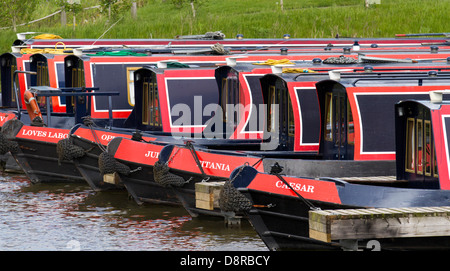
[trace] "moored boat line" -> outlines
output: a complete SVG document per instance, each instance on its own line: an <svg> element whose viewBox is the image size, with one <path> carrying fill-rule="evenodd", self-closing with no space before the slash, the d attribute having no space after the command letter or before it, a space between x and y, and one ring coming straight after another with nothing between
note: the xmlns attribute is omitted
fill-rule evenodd
<svg viewBox="0 0 450 271"><path fill-rule="evenodd" d="M345 51L338 46L349 47L340 40L323 50L321 40L314 49L309 41L289 46L288 50L272 49L259 52L235 53L237 49L230 45L232 53L224 55L186 54L187 46L178 45L177 51L140 55L137 49L128 55L107 55L106 52L124 52L113 48L84 52L80 55L25 54L9 53L2 55L2 97L2 134L10 143L5 145L32 183L74 181L87 182L93 190L125 189L139 204L148 203L183 205L192 216L209 215L226 217L237 213L250 220L258 233L270 249L296 248L327 249L335 246L311 239L307 235L308 225L302 222L295 233L289 232L291 223L282 219L301 212L300 222L307 219L309 208L313 205L324 209L349 208L447 206L447 182L440 178L446 173L445 153L437 149L440 113L444 121L447 96L443 101L420 107L413 101L427 99L429 93L450 88L449 52L445 46L431 52L422 43L447 41L423 40L415 44L391 43L387 40L380 41L381 48L369 48L369 41L358 41L364 49ZM208 209L199 206L196 190L202 182L218 182L246 204L244 209L232 212L216 207ZM29 114L30 105L23 101L25 90L30 90L42 112L37 124ZM398 248L397 239L382 244L386 247ZM295 241L285 236L296 236ZM22 69L25 74L13 72ZM399 198L408 198L408 204ZM38 42L30 41L27 46Z"/></svg>

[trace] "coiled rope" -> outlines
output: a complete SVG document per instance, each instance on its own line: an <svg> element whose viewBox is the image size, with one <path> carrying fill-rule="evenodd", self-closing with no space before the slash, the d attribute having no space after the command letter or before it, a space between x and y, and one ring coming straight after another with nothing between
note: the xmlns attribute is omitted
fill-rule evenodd
<svg viewBox="0 0 450 271"><path fill-rule="evenodd" d="M0 131L0 155L3 155L7 153L8 152L15 153L19 152L20 148L17 142L15 141L8 140L6 136Z"/></svg>
<svg viewBox="0 0 450 271"><path fill-rule="evenodd" d="M164 163L158 160L154 165L153 167L153 171L154 181L158 184L164 187L181 187L185 184L189 182L194 178L192 177L187 180L186 180L182 177L178 175L171 173L168 165L182 148L178 147L177 151Z"/></svg>

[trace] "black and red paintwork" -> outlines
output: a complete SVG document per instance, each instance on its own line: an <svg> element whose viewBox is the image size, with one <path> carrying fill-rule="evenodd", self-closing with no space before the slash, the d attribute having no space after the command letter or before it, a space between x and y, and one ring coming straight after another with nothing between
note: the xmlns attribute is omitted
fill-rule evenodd
<svg viewBox="0 0 450 271"><path fill-rule="evenodd" d="M393 107L395 103L404 97L413 97L417 94L428 95L428 91L448 86L450 82L445 73L436 77L428 77L428 73L388 73L366 74L357 73L342 75L341 80L337 81L326 79L316 84L321 86L313 96L316 100L317 106L313 108L319 116L325 116L320 111L320 104L317 98L336 90L333 84L339 85L339 91L343 90L342 86L348 87L352 94L361 92L365 95L384 95L378 111L373 111L380 115L384 123L379 125L370 120L362 122L357 118L353 119L362 123L360 126L354 125L352 137L354 141L351 146L361 143L356 138L357 130L367 126L373 128L376 137L380 130L389 129L388 123L394 118L386 115L392 111L387 108ZM358 177L391 176L395 175L395 161L389 158L381 159L377 156L371 159L355 159L351 157L329 157L325 159L317 150L313 153L299 152L296 159L288 156L282 156L285 152L277 150L261 152L255 151L246 151L242 148L237 148L236 158L244 154L256 157L264 157L263 167L265 172L270 171L270 167L276 162L284 166L284 172L303 174L303 176L312 177L328 176L335 177ZM146 178L135 173L129 176L123 176L122 180L130 193L140 202L151 201L151 191L156 184L152 178ZM206 212L196 208L191 198L194 191L189 191L183 188L175 190L180 200L191 214L195 215ZM116 150L125 144L122 149L129 149L134 145L133 149L144 149L153 144L122 139L117 139L112 150ZM123 152L115 153L115 157L131 167L150 166L143 161L136 161L134 155ZM196 167L178 168L170 171L187 179L191 176L198 176L199 172ZM212 150L218 142L211 141L208 152L214 154L223 155L222 161L233 161L234 156L228 152L225 156L222 151ZM314 83L318 78L329 75L325 74L309 74L299 79L308 77ZM184 163L184 157L176 156L170 158L172 162ZM194 144L200 148L207 145L207 141L194 140ZM364 112L365 107L374 105L359 102L358 110ZM355 86L355 81L365 81L365 86ZM426 85L432 82L433 86L416 85L418 81ZM366 115L362 113L357 114L362 118ZM306 115L310 116L310 112L304 111ZM370 142L370 136L365 140ZM166 158L159 158L164 162ZM219 211L214 215L221 215ZM395 94L394 99L389 97ZM146 171L151 172L151 167ZM271 157L274 153L277 157ZM405 75L410 76L405 79ZM197 177L197 181L202 180Z"/></svg>
<svg viewBox="0 0 450 271"><path fill-rule="evenodd" d="M273 250L284 249L335 249L341 247L336 243L325 243L309 238L308 211L313 207L324 209L367 208L436 207L450 205L449 145L450 105L448 101L406 100L395 105L394 115L396 128L396 155L397 175L396 179L371 179L356 178L351 181L345 181L338 178L323 178L315 179L263 173L251 167L245 167L242 171L235 170L229 178L234 178L234 186L251 200L254 206L247 214L250 221L269 249ZM408 238L378 239L382 249L449 249L450 240L447 236L427 238ZM359 240L361 246L368 240Z"/></svg>
<svg viewBox="0 0 450 271"><path fill-rule="evenodd" d="M199 142L195 142L196 145L187 143L184 145L162 144L155 140L155 142L140 142L129 139L117 137L112 140L108 145L108 152L113 155L116 160L127 165L131 168L140 168L142 169L126 176L121 175L120 178L128 191L138 204L149 203L168 203L172 204L183 205L190 214L195 216L201 213L211 215L221 215L220 211L216 210L212 211L196 209L190 207L195 207L195 183L203 181L222 181L226 180L233 169L243 164L250 164L263 171L263 160L259 157L252 156L242 153L227 151L212 151L206 148L197 146ZM157 161L167 164L171 172L190 181L180 188L164 187L157 183L153 177L153 171L154 165Z"/></svg>
<svg viewBox="0 0 450 271"><path fill-rule="evenodd" d="M47 99L46 104L49 104L49 100L54 96L58 96L73 100L66 108L66 112L62 113L51 112L50 107L46 112L42 114L45 125L26 124L18 118L14 118L5 122L2 127L2 133L8 140L16 142L20 150L11 153L22 170L32 182L84 181L72 162L62 161L58 161L57 149L56 146L59 141L68 137L68 133L71 127L77 123L81 122L90 110L91 106L90 101L90 96L94 95L103 96L109 96L118 95L118 92L107 92L97 93L91 89L61 89L45 87L32 87L31 90L37 97L44 97ZM94 126L97 121L103 123L107 121L99 119L92 121ZM109 124L113 120L109 117Z"/></svg>

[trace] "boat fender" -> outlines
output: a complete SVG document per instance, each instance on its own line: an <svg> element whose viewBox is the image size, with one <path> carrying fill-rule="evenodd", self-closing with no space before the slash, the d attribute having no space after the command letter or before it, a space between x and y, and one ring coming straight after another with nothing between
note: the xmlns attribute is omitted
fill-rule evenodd
<svg viewBox="0 0 450 271"><path fill-rule="evenodd" d="M12 141L8 140L6 136L0 131L0 155L3 155L9 152L13 153L17 153L20 149L18 144L16 141Z"/></svg>
<svg viewBox="0 0 450 271"><path fill-rule="evenodd" d="M231 181L226 181L221 189L219 197L219 206L222 212L228 212L238 212L236 213L247 211L251 209L252 205L251 201L240 192L236 189Z"/></svg>
<svg viewBox="0 0 450 271"><path fill-rule="evenodd" d="M57 146L58 166L59 164L60 166L62 161L71 161L74 159L79 158L84 156L88 151L86 151L81 147L73 144L71 139L70 137L68 138L62 139L57 142Z"/></svg>
<svg viewBox="0 0 450 271"><path fill-rule="evenodd" d="M34 96L31 92L27 90L27 91L24 92L24 100L28 114L29 114L30 120L37 122L42 122L43 124L42 118L43 120L42 115L38 105ZM34 119L38 118L39 117L41 121Z"/></svg>
<svg viewBox="0 0 450 271"><path fill-rule="evenodd" d="M106 151L103 151L99 156L98 160L98 164L100 172L102 175L109 174L116 172L123 175L128 175L136 171L141 170L140 166L136 169L132 170L126 165L117 161L116 160L113 156Z"/></svg>
<svg viewBox="0 0 450 271"><path fill-rule="evenodd" d="M182 177L177 175L170 172L169 173L170 169L167 164L160 161L156 161L153 168L153 173L155 182L160 185L164 187L181 187L185 184L189 182L194 178L192 177L187 180L186 180Z"/></svg>

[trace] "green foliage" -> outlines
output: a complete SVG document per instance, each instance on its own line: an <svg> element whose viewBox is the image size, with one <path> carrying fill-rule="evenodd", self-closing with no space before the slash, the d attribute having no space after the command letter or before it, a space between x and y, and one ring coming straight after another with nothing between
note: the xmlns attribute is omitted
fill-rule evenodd
<svg viewBox="0 0 450 271"><path fill-rule="evenodd" d="M56 34L66 38L98 38L119 18L124 17L101 38L110 39L170 38L180 35L202 34L212 31L222 31L228 39L235 37L237 33L244 34L244 38L280 38L287 33L293 38L332 38L338 34L342 37L392 37L399 33L449 32L446 22L450 8L450 0L381 0L381 4L365 8L363 0L283 0L283 12L280 8L280 0L227 0L223 1L195 0L196 17L193 18L189 0L135 0L138 4L138 20L131 19L129 6L133 0L81 0L82 8L98 5L102 5L101 13L96 9L82 10L77 13L77 28L74 32L71 27L61 26L60 18L56 16L34 24L17 27L17 33L30 31ZM18 16L18 24L43 17L60 9L59 0L21 0L19 5L13 5L20 0L0 0L0 26L12 26L11 16L14 12ZM9 30L0 30L0 43L2 52L10 50L11 43L15 40L15 32ZM111 19L106 7L111 4ZM174 3L181 1L180 8Z"/></svg>
<svg viewBox="0 0 450 271"><path fill-rule="evenodd" d="M16 25L26 22L29 18L30 19L32 15L29 11L34 9L41 0L30 1L10 0L2 0L0 3L0 22L2 26L12 26L15 31Z"/></svg>
<svg viewBox="0 0 450 271"><path fill-rule="evenodd" d="M107 15L110 19L115 20L122 14L130 9L132 0L99 0L101 8L100 10L102 14Z"/></svg>

